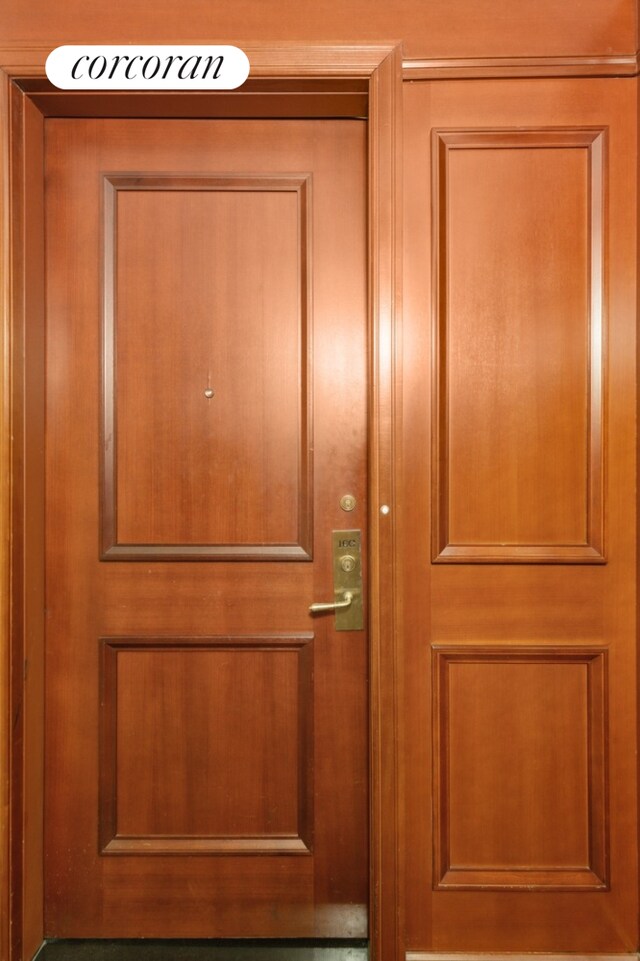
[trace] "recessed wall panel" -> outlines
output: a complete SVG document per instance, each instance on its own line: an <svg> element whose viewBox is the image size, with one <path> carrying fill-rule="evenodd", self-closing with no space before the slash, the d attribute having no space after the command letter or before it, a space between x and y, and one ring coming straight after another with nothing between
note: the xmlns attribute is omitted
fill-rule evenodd
<svg viewBox="0 0 640 961"><path fill-rule="evenodd" d="M105 247L103 552L105 557L306 557L311 550L310 405L307 377L309 308L308 259L309 179L266 176L236 177L120 176L105 180Z"/></svg>
<svg viewBox="0 0 640 961"><path fill-rule="evenodd" d="M101 812L100 827L102 853L308 853L311 848L312 800L312 707L311 636L268 636L263 637L144 639L103 639L102 697Z"/></svg>
<svg viewBox="0 0 640 961"><path fill-rule="evenodd" d="M603 417L603 135L601 131L438 131L434 136L434 183L436 274L435 314L437 327L434 510L434 559L438 561L603 561L602 421Z"/></svg>

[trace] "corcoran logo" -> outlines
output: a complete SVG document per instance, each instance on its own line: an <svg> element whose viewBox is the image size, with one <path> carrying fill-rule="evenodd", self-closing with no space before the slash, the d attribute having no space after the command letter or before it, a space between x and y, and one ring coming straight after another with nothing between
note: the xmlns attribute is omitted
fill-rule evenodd
<svg viewBox="0 0 640 961"><path fill-rule="evenodd" d="M67 90L80 89L116 89L120 90L195 89L208 90L237 88L247 80L250 65L247 55L239 48L227 45L201 46L132 45L128 46L96 45L66 45L58 47L49 54L46 63L47 78L58 88Z"/></svg>

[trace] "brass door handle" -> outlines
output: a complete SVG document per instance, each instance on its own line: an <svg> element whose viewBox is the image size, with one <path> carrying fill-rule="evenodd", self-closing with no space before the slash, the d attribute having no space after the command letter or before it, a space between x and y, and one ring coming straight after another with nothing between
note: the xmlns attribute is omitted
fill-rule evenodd
<svg viewBox="0 0 640 961"><path fill-rule="evenodd" d="M343 596L344 600L333 602L318 602L310 605L309 610L312 613L337 610L348 608L352 603L353 599L353 595L350 591L346 591Z"/></svg>

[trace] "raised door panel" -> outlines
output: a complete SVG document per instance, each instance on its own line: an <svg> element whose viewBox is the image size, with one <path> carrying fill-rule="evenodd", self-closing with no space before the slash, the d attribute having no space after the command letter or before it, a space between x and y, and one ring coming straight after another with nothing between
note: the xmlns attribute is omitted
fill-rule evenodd
<svg viewBox="0 0 640 961"><path fill-rule="evenodd" d="M105 559L145 557L309 557L312 529L310 458L311 399L309 395L310 259L310 176L118 176L104 177L104 274L103 551Z"/></svg>
<svg viewBox="0 0 640 961"><path fill-rule="evenodd" d="M607 764L605 726L606 654L594 649L540 647L515 650L472 645L456 648L434 647L434 885L439 889L532 889L541 890L602 889L608 886Z"/></svg>
<svg viewBox="0 0 640 961"><path fill-rule="evenodd" d="M103 638L101 697L100 843L102 854L311 853L313 846L313 729L312 634L297 637L269 635L250 637L156 639Z"/></svg>
<svg viewBox="0 0 640 961"><path fill-rule="evenodd" d="M435 300L437 331L434 416L434 560L441 562L500 561L602 562L604 546L603 489L603 309L605 130L500 130L433 132Z"/></svg>

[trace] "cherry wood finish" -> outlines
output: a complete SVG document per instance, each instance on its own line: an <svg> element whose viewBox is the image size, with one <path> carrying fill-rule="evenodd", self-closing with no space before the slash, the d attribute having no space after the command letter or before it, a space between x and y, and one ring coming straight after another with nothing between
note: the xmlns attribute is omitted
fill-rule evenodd
<svg viewBox="0 0 640 961"><path fill-rule="evenodd" d="M314 742L313 709L314 634L296 636L236 636L217 638L102 638L100 739L101 773L99 828L101 854L188 854L203 853L267 854L311 853L313 849Z"/></svg>
<svg viewBox="0 0 640 961"><path fill-rule="evenodd" d="M464 647L433 646L434 833L434 884L437 889L528 889L566 890L608 888L608 762L605 724L607 687L606 652L585 648L493 648L471 645ZM562 790L549 791L549 785L562 784Z"/></svg>
<svg viewBox="0 0 640 961"><path fill-rule="evenodd" d="M266 78L277 74L362 77L369 88L369 307L373 381L370 440L371 488L374 503L393 503L393 442L388 431L393 430L394 384L392 369L397 273L397 209L395 202L400 142L397 98L400 58L391 47L305 48L289 45L277 52L266 45L252 45L252 63L258 75ZM394 558L394 517L381 516L372 508L370 590L371 659L370 668L371 729L372 913L371 943L376 956L396 956L401 935L396 905L398 849L394 831L397 787L393 776L395 751L394 610L389 602ZM43 934L38 890L41 880L38 847L41 843L37 789L40 769L40 752L34 740L28 760L32 776L26 799L14 777L12 791L16 806L25 809L33 843L22 849L18 825L12 874L4 876L15 897L8 906L1 938L8 958L30 957ZM24 127L25 135L5 141L14 145L14 161L5 172L19 202L10 210L5 208L6 222L21 225L20 211L34 209L26 252L34 251L26 264L22 243L14 244L14 286L5 295L21 290L26 271L34 271L29 290L35 311L30 328L33 344L26 359L38 383L37 364L40 325L38 249L42 243L37 184L41 183L37 149L42 137L42 117L33 109L34 122ZM42 52L13 50L3 54L3 83L8 96L10 77L40 77ZM36 731L42 728L41 702L36 684L27 686ZM30 110L30 100L15 91L15 132L22 130L21 117ZM24 865L26 899L30 927L21 922L23 899L14 879L21 877ZM26 519L38 516L38 495L26 502ZM186 115L194 115L193 98L187 95L180 100ZM31 564L38 564L40 538L33 537ZM281 116L281 106L265 105L265 116ZM312 102L303 97L298 103L316 115ZM20 758L20 741L12 748L16 764ZM288 81L290 93L305 81ZM143 104L139 100L133 114L144 115ZM13 314L19 336L21 313ZM22 473L15 469L15 483L22 483ZM66 103L51 112L65 114ZM90 115L92 106L87 100L83 109ZM333 90L335 80L321 81ZM14 649L16 664L20 664L19 649ZM28 178L21 174L26 159ZM180 112L174 102L169 114ZM115 113L121 97L114 97ZM13 940L9 943L9 917ZM19 389L14 402L20 407ZM326 110L333 112L329 98ZM19 376L13 382L19 388Z"/></svg>
<svg viewBox="0 0 640 961"><path fill-rule="evenodd" d="M45 121L47 248L47 710L45 836L45 934L51 937L366 936L368 906L367 633L336 634L332 616L312 621L309 603L332 593L331 530L345 524L339 497L351 491L358 503L348 522L366 529L366 126L360 121L221 121L51 120ZM313 366L314 556L287 563L194 563L99 561L99 331L102 170L117 180L118 172L151 172L243 174L248 188L216 194L182 189L125 191L117 222L117 285L113 311L118 353L115 382L118 530L125 542L137 539L269 543L270 522L292 540L299 510L300 433L306 420L306 360ZM154 642L145 650L119 649L99 691L100 639L125 635ZM296 632L314 629L301 681L296 681L299 657L270 640L274 632ZM300 207L297 190L274 190L271 177L313 178L313 203ZM98 826L97 783L113 793L116 815ZM313 271L313 337L304 338L306 274ZM117 762L98 752L99 722L115 733ZM312 260L299 254L308 218L312 220ZM229 529L207 505L228 498ZM226 650L198 646L211 634L230 637ZM264 497L245 505L252 484ZM187 448L190 437L207 473ZM208 368L215 397L206 399Z"/></svg>
<svg viewBox="0 0 640 961"><path fill-rule="evenodd" d="M405 88L405 275L402 514L399 530L412 563L403 565L403 688L406 944L412 958L452 952L559 952L629 952L637 948L635 558L634 432L635 390L635 95L633 86L596 80L416 84ZM606 563L521 563L505 525L511 516L534 541L552 523L557 552L569 529L588 531L587 477L603 456ZM429 483L454 472L458 540L467 544L489 518L501 528L490 563L479 564L466 546L454 563L432 563L428 531L444 519L430 512ZM602 422L603 446L595 463L584 438L593 427L587 372L595 357L588 333L593 313L594 266L603 312L605 389L594 411ZM503 416L518 419L527 406L527 454L541 466L536 478L519 468L510 494L501 487L523 441L522 430L505 432ZM448 138L474 146L446 186L432 173ZM435 353L441 313L432 309L437 282L449 298L447 329L467 331L450 352ZM448 255L457 265L445 289L442 278L427 269L442 238L444 200L447 208ZM453 426L433 419L432 398L468 405ZM447 394L432 393L431 363L457 368ZM573 491L545 478L545 471L571 472ZM602 168L587 159L607 129ZM528 149L525 140L542 134L559 145ZM550 335L549 316L556 316L552 334L567 341L537 348ZM493 452L484 465L470 461L481 446ZM593 232L599 233L603 258L593 259ZM554 271L569 249L573 251L560 279ZM546 236L550 262L546 271L539 243ZM594 196L601 197L602 220L591 215ZM453 440L457 451L455 464L443 462ZM445 432L432 448L433 423ZM564 503L564 518L552 513Z"/></svg>
<svg viewBox="0 0 640 961"><path fill-rule="evenodd" d="M312 296L311 271L311 176L240 175L234 177L108 176L104 178L104 271L102 547L103 558L215 558L300 559L311 557L313 527L311 353Z"/></svg>
<svg viewBox="0 0 640 961"><path fill-rule="evenodd" d="M145 4L134 3L124 22L118 7L107 7L95 0L84 3L78 0L52 5L43 0L12 0L3 18L2 37L8 44L49 42L51 48L60 43L86 42L91 38L103 43L123 42L170 43L201 40L236 43L256 39L307 42L325 39L337 43L366 43L391 38L402 38L407 57L465 57L533 56L565 57L569 54L590 56L631 53L637 50L637 20L634 0L620 0L615 4L602 0L585 0L579 6L571 3L559 4L553 0L509 0L508 4L487 0L432 0L427 4L410 0L390 4L384 0L357 0L320 7L311 0L282 0L266 7L262 0L247 0L237 5L201 0L187 0L184 6L162 5L162 16L150 18Z"/></svg>
<svg viewBox="0 0 640 961"><path fill-rule="evenodd" d="M603 470L604 460L604 270L605 130L518 130L433 131L434 311L437 325L434 364L434 477L433 486L434 560L441 562L503 561L600 562L604 560Z"/></svg>
<svg viewBox="0 0 640 961"><path fill-rule="evenodd" d="M42 76L21 78L17 83L20 89L28 93L30 100L44 116L139 116L176 117L283 118L340 117L365 119L368 114L368 81L358 76L317 79L296 77L295 81L283 78L254 79L260 72L260 49L257 60L252 54L252 76L238 89L231 92L192 91L187 98L181 92L167 91L142 92L130 91L110 92L60 91Z"/></svg>
<svg viewBox="0 0 640 961"><path fill-rule="evenodd" d="M422 59L418 57L406 58L403 63L403 75L405 80L432 80L555 77L632 77L638 75L638 55L634 52L625 54L613 54L597 56L545 56L459 57Z"/></svg>
<svg viewBox="0 0 640 961"><path fill-rule="evenodd" d="M636 777L635 628L633 450L635 352L632 315L635 305L636 136L637 14L630 0L616 6L595 0L577 7L517 0L509 6L466 2L424 5L323 8L309 16L306 7L269 9L252 2L219 10L188 0L189 29L209 37L224 28L233 42L244 36L327 35L354 41L363 35L405 37L405 85L405 301L407 320L402 341L403 379L373 378L374 398L383 416L372 424L372 464L382 469L373 483L372 601L381 583L393 588L401 632L403 675L396 689L386 683L394 667L394 644L376 648L375 631L393 639L396 624L387 605L374 620L371 695L383 709L372 714L374 948L378 957L444 961L454 955L498 959L540 952L550 961L566 950L602 960L637 950ZM604 516L607 532L606 565L431 564L431 370L430 277L431 129L463 131L502 130L507 138L520 127L555 129L565 138L573 129L607 131L603 171L605 312L612 336L603 360L610 376L605 415ZM604 723L611 806L609 814L610 891L434 890L432 804L434 733L431 692L434 641L444 651L536 650L548 656L555 685L561 650L604 652L608 665ZM71 39L132 39L131 28L173 42L181 35L186 6L165 8L155 23L136 2L125 26L116 8L12 6L5 24L8 42L42 44L38 50L11 48L0 56L13 74L39 73L48 48ZM567 706L541 682L537 665L522 665L527 692L540 691L559 725L543 718L541 736L523 771L549 770L550 741L557 726L560 753L567 759L567 783L576 797L583 786L578 823L585 825L584 759L590 742L579 735L587 704L572 664L566 686ZM26 890L36 892L27 941L35 946L37 935L37 738L28 760L31 820ZM492 721L489 705L481 703L484 660L461 689L465 708L478 703L485 731L494 731L507 712L509 695L495 682L501 713ZM371 193L385 209L385 188L394 182L400 141L374 155ZM388 103L379 111L377 84L399 65L397 52L369 85L374 137L382 125L399 136L398 118ZM395 472L389 472L387 421L394 389L400 390L405 428L395 444ZM563 76L627 76L623 82L585 80L449 84L448 79ZM481 791L485 797L502 759L530 737L518 732L511 750L493 738ZM294 57L283 43L278 52L281 76L300 76L318 66L313 56ZM376 512L395 487L401 511L397 541ZM382 252L373 268L388 294L394 287L387 219ZM37 303L37 269L25 286L20 254L14 258L14 300L23 288ZM373 343L375 365L393 348L385 318L390 299L383 296L381 338ZM15 111L15 171L22 165L21 144L26 138L33 158L38 119L27 137ZM405 789L403 844L398 850L394 833L397 784ZM552 824L540 843L561 861L562 833ZM2 943L9 957L9 883L4 880ZM550 775L535 787L544 806L557 803ZM578 853L584 836L572 822L566 842ZM21 939L20 894L14 896L14 941ZM20 223L24 204L17 179L12 223ZM469 732L462 720L456 727L456 749L464 752ZM91 99L68 101L64 110L91 113ZM144 115L144 98L131 98L126 110ZM32 238L39 235L37 211L26 217ZM55 112L56 94L46 94L40 107ZM13 863L22 863L18 818ZM522 842L513 825L507 833L513 852ZM393 745L399 735L404 748L398 770ZM27 179L31 197L40 172L33 168ZM398 697L406 709L395 725L394 703ZM9 506L6 487L0 523L7 523ZM268 110L289 111L277 97ZM525 702L508 708L531 716ZM4 748L13 718L6 715ZM195 116L207 110L190 99ZM1 437L8 455L9 430ZM581 197L572 181L569 196ZM38 705L37 684L30 703Z"/></svg>
<svg viewBox="0 0 640 961"><path fill-rule="evenodd" d="M20 112L18 91L12 91L10 106L14 132L12 160L17 161L25 142L33 144L25 164L14 163L19 174L17 188L25 200L12 224L11 246L16 253L11 265L15 299L11 301L13 325L10 343L15 403L11 413L12 451L4 463L14 462L11 477L12 512L11 539L14 549L10 589L2 597L11 600L10 620L11 635L16 645L11 658L3 662L11 671L10 688L5 694L13 740L10 758L11 788L2 809L7 814L2 836L10 842L10 849L5 851L4 866L15 865L15 872L7 890L8 898L3 898L2 928L5 946L10 936L11 950L31 958L42 940L43 860L42 818L43 794L44 602L44 566L43 559L44 521L44 298L42 144L42 117L30 103ZM34 188L26 194L26 183Z"/></svg>

